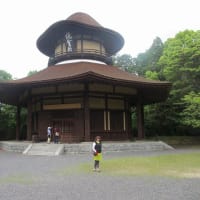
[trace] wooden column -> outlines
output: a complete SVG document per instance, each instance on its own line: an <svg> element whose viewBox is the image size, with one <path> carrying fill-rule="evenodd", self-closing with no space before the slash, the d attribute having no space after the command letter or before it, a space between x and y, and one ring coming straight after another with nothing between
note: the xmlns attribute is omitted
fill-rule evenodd
<svg viewBox="0 0 200 200"><path fill-rule="evenodd" d="M18 104L16 114L16 140L19 140L20 138L20 123L21 121L20 116L21 108Z"/></svg>
<svg viewBox="0 0 200 200"><path fill-rule="evenodd" d="M130 123L131 125L130 121L131 123L130 118L130 116L128 103L125 97L124 99L124 105L125 119L125 125L126 129L125 130L127 138L128 139L130 139L130 132L131 128Z"/></svg>
<svg viewBox="0 0 200 200"><path fill-rule="evenodd" d="M104 130L107 135L108 133L107 132L109 131L110 123L108 120L108 96L106 93L105 98L105 112L104 110L105 114L105 117L104 115L105 119L105 125L104 123L105 129Z"/></svg>
<svg viewBox="0 0 200 200"><path fill-rule="evenodd" d="M140 100L141 99L139 99L136 106L137 118L137 123L138 135L138 139L143 139L145 137L144 132L144 108Z"/></svg>
<svg viewBox="0 0 200 200"><path fill-rule="evenodd" d="M27 119L27 140L31 140L32 138L32 104L31 100L28 101L28 105L27 112L28 110Z"/></svg>
<svg viewBox="0 0 200 200"><path fill-rule="evenodd" d="M90 141L90 118L89 103L88 91L88 87L86 84L86 91L84 97L84 131L85 141Z"/></svg>

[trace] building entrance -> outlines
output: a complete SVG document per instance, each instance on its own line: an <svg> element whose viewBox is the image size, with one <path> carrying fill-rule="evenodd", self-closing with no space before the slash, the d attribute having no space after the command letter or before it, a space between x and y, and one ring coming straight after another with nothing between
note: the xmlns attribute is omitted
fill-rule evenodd
<svg viewBox="0 0 200 200"><path fill-rule="evenodd" d="M53 129L53 135L55 135L55 134L56 129L59 133L60 135L60 139L61 143L63 140L63 142L65 141L66 143L67 138L71 137L72 136L74 131L73 132L74 128L74 123L73 119L65 118L67 119L55 119L52 121Z"/></svg>
<svg viewBox="0 0 200 200"><path fill-rule="evenodd" d="M72 134L73 132L73 125L74 127L73 119L54 119L52 123L53 124L53 128L54 130L57 129L59 130L57 131L61 132L59 133L64 135L67 134Z"/></svg>

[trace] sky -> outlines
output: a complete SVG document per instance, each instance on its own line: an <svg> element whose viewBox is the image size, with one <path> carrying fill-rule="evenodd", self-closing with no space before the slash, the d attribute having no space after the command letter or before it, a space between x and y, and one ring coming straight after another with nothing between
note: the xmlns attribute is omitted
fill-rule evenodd
<svg viewBox="0 0 200 200"><path fill-rule="evenodd" d="M199 0L112 0L1 0L0 5L0 70L4 70L12 75L13 79L18 79L27 76L28 72L36 70L38 71L47 67L48 57L41 53L36 46L36 42L38 38L49 26L58 21L66 19L72 14L76 12L84 12L88 14L101 24L103 27L111 29L118 32L124 37L125 43L124 47L119 51L119 55L128 54L135 58L139 53L145 52L151 45L154 39L158 36L164 42L169 38L173 38L178 32L186 30L200 30L200 23Z"/></svg>

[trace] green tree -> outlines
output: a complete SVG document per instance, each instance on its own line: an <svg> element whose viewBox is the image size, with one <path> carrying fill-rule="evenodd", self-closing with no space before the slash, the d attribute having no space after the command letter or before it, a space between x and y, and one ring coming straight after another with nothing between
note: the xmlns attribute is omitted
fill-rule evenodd
<svg viewBox="0 0 200 200"><path fill-rule="evenodd" d="M152 80L159 80L159 76L157 72L155 71L146 71L145 73L145 77Z"/></svg>
<svg viewBox="0 0 200 200"><path fill-rule="evenodd" d="M174 112L169 112L168 114L173 121L177 128L185 124L185 131L187 128L187 126L196 127L196 116L195 111L192 115L190 112L197 106L194 102L186 102L193 97L191 90L197 95L200 90L200 31L185 30L185 31L179 33L173 38L168 39L164 45L163 55L161 57L158 64L160 65L160 72L165 79L172 82L173 84L170 94L170 98L167 102L170 106Z"/></svg>
<svg viewBox="0 0 200 200"><path fill-rule="evenodd" d="M163 50L163 44L162 40L158 37L156 37L153 41L153 42L151 46L146 52L142 53L139 54L136 59L136 64L137 70L140 75L145 75L145 73L147 70L150 71L158 72L159 71L158 64L157 64L162 54Z"/></svg>
<svg viewBox="0 0 200 200"><path fill-rule="evenodd" d="M163 54L160 59L159 63L161 67L163 75L165 78L173 83L173 87L171 91L171 95L175 103L180 102L181 98L182 98L191 91L198 92L200 89L200 31L193 31L187 30L177 34L174 38L168 39L165 44Z"/></svg>
<svg viewBox="0 0 200 200"><path fill-rule="evenodd" d="M0 139L14 139L15 137L16 119L16 107L14 106L3 104L1 104L0 107Z"/></svg>
<svg viewBox="0 0 200 200"><path fill-rule="evenodd" d="M35 70L32 70L28 72L27 76L30 76L37 73L39 71Z"/></svg>
<svg viewBox="0 0 200 200"><path fill-rule="evenodd" d="M7 80L11 80L12 79L12 75L7 72L3 70L0 70L0 81Z"/></svg>
<svg viewBox="0 0 200 200"><path fill-rule="evenodd" d="M195 128L200 128L200 93L190 92L189 94L184 96L183 99L182 99L185 104L185 109L184 107L182 114L181 112L182 118L182 124Z"/></svg>
<svg viewBox="0 0 200 200"><path fill-rule="evenodd" d="M113 59L114 66L116 66L125 71L132 73L137 73L136 69L135 58L134 59L131 55L127 54L122 54L124 55L118 55L115 57Z"/></svg>
<svg viewBox="0 0 200 200"><path fill-rule="evenodd" d="M16 126L15 122L16 107L14 106L3 104L1 101L0 104L0 139L13 139L15 132L15 126ZM10 80L12 79L12 75L7 72L3 70L0 70L0 81Z"/></svg>

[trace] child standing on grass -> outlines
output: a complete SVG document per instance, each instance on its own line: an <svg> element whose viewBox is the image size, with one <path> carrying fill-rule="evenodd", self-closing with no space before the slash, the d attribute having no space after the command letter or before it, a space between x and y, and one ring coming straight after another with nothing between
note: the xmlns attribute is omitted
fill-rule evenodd
<svg viewBox="0 0 200 200"><path fill-rule="evenodd" d="M100 136L96 136L94 141L92 145L92 149L94 157L94 167L93 171L95 171L100 172L100 168L99 164L100 166L100 162L102 159L102 149L101 138Z"/></svg>

